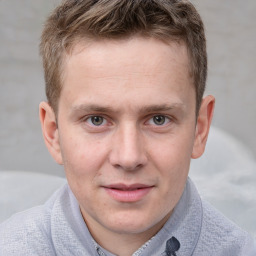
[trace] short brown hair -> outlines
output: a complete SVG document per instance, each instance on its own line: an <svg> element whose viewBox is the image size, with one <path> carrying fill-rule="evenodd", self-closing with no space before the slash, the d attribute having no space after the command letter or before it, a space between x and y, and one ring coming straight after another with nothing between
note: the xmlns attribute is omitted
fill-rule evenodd
<svg viewBox="0 0 256 256"><path fill-rule="evenodd" d="M56 113L58 109L58 102L61 91L62 83L61 79L62 75L63 61L66 54L70 52L72 46L80 39L119 39L135 35L139 35L156 38L164 41L169 40L182 41L186 43L190 60L190 69L193 79L196 92L196 113L198 113L205 88L207 73L207 62L206 43L203 23L198 13L195 8L189 1L183 0L65 0L54 10L47 20L41 37L40 50L43 60L46 88L46 95L49 103Z"/></svg>

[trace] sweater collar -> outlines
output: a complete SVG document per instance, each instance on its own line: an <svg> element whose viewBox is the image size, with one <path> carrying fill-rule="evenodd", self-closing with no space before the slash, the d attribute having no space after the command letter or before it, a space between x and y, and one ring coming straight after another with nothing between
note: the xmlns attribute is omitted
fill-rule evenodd
<svg viewBox="0 0 256 256"><path fill-rule="evenodd" d="M188 178L184 191L170 218L163 227L151 240L150 244L139 254L133 254L133 256L159 255L163 256L168 255L165 251L167 241L174 237L179 241L180 247L176 254L178 256L188 256L192 255L198 242L201 230L202 220L202 215L203 215L201 199L192 181Z"/></svg>
<svg viewBox="0 0 256 256"><path fill-rule="evenodd" d="M202 210L201 199L192 181L188 178L184 191L170 218L159 232L134 253L133 256L146 256L150 255L163 256L169 255L166 252L166 243L173 237L178 240L180 247L176 255L188 256L192 254L196 246L200 234L202 218ZM88 255L115 256L98 245L92 237L82 217L78 203L75 197L68 186L66 191L55 205L53 209L52 220L52 235L55 248L58 255Z"/></svg>

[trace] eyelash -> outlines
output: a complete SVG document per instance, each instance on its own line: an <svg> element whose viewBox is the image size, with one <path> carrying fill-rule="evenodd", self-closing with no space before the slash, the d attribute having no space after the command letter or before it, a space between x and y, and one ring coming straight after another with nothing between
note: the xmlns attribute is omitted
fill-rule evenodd
<svg viewBox="0 0 256 256"><path fill-rule="evenodd" d="M153 125L158 127L162 127L166 125L171 122L171 118L165 115L159 114L157 115L155 115L150 118L147 122L148 124L149 122L149 125ZM162 124L156 124L155 122L156 120L154 122L155 117L156 118L159 117L164 118L164 123ZM154 123L155 124L150 124L150 121L151 119Z"/></svg>
<svg viewBox="0 0 256 256"><path fill-rule="evenodd" d="M173 120L169 117L165 115L161 114L156 114L152 116L145 122L146 125L150 125L155 126L160 128L165 126ZM87 122L90 126L95 128L96 127L100 128L105 127L108 121L104 116L100 115L93 115L86 117L85 122ZM103 122L98 125L94 124L92 120L92 118L101 118ZM164 120L163 124L155 124L157 123L153 120L158 117L159 117L164 118Z"/></svg>
<svg viewBox="0 0 256 256"><path fill-rule="evenodd" d="M111 121L103 115L97 114L93 115L88 115L81 119L81 121L85 130L92 133L100 133L108 130L108 126L111 126ZM104 122L98 125L95 125L92 120L94 119L92 118L98 118L102 118L103 121Z"/></svg>
<svg viewBox="0 0 256 256"><path fill-rule="evenodd" d="M104 116L98 115L94 115L87 117L85 121L89 123L90 120L90 125L92 126L99 127L103 125L101 124L97 125L93 123L92 118L98 118L102 119L102 122L105 123L107 122L106 118L102 117Z"/></svg>

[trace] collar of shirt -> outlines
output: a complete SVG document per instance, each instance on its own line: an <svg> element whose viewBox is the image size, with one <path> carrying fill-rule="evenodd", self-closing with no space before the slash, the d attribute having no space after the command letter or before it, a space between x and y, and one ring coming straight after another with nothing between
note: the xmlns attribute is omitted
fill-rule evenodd
<svg viewBox="0 0 256 256"><path fill-rule="evenodd" d="M134 252L132 256L142 256L155 255L160 256L171 255L166 252L166 242L174 236L179 241L180 247L176 255L180 255L185 256L192 255L198 241L201 229L202 215L202 209L201 200L195 187L189 178L181 198L176 206L172 215L160 231L153 237L135 252ZM52 230L51 228L53 242L57 255L80 255L103 256L115 256L115 255L107 251L95 242L88 229L82 217L78 203L75 197L67 185L66 190L58 200L52 210Z"/></svg>

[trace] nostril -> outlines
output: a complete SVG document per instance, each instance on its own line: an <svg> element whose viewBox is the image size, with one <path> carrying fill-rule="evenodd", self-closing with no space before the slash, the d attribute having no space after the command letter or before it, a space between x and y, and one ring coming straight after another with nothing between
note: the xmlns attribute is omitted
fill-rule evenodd
<svg viewBox="0 0 256 256"><path fill-rule="evenodd" d="M145 150L140 140L136 134L132 133L133 137L131 137L131 133L125 132L127 133L123 134L124 132L118 137L116 137L116 141L113 141L111 148L111 150L109 153L109 160L112 166L116 168L121 169L128 171L134 171L142 168L147 162L147 158Z"/></svg>
<svg viewBox="0 0 256 256"><path fill-rule="evenodd" d="M126 164L128 165L122 164L116 164L113 166L117 169L120 169L131 172L136 171L142 168L143 168L144 165L143 164L133 165L135 166L131 165Z"/></svg>

